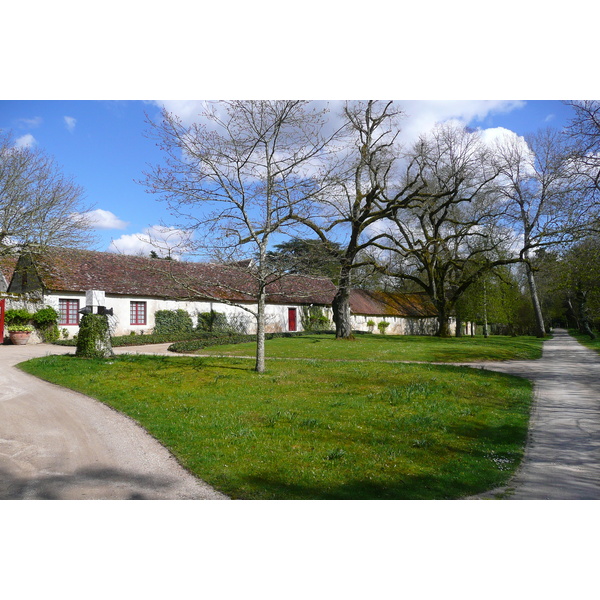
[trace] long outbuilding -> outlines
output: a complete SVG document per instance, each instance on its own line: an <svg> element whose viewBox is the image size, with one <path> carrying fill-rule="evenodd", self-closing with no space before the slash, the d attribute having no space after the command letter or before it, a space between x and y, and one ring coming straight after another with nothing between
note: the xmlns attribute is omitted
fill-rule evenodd
<svg viewBox="0 0 600 600"><path fill-rule="evenodd" d="M256 309L257 282L247 264L220 264L165 260L112 253L73 249L46 248L42 254L21 254L16 262L7 291L13 298L18 295L37 296L44 305L54 307L60 315L59 326L71 336L77 333L81 309L89 303L91 290L112 312L111 323L114 335L152 332L155 326L155 313L160 310L185 309L196 323L199 314L213 311L225 314L230 322L249 333L255 332L256 326L251 311ZM420 293L376 292L353 288L350 297L353 330L379 332L378 323L389 323L385 330L386 334L434 334L437 326L436 310L427 295ZM332 319L331 304L337 289L331 279L294 275L286 275L272 280L267 286L266 316L268 332L299 331L303 330L303 317L310 307L318 307L327 318Z"/></svg>

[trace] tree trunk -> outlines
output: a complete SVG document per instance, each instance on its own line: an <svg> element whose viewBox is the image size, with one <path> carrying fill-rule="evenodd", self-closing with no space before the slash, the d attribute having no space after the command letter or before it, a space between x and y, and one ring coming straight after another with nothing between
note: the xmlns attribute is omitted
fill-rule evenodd
<svg viewBox="0 0 600 600"><path fill-rule="evenodd" d="M484 294L483 299L483 334L484 338L488 338L489 336L488 324L487 311L487 289L485 279L483 282L483 290Z"/></svg>
<svg viewBox="0 0 600 600"><path fill-rule="evenodd" d="M336 339L352 339L352 334L350 300L350 268L343 268L340 274L340 278L337 292L332 302L333 318L336 328Z"/></svg>
<svg viewBox="0 0 600 600"><path fill-rule="evenodd" d="M257 343L256 358L255 371L259 373L265 373L265 318L266 294L263 287L259 292L258 301L257 324L257 330L256 334Z"/></svg>
<svg viewBox="0 0 600 600"><path fill-rule="evenodd" d="M459 312L457 312L456 317L456 337L463 337L463 323L462 318Z"/></svg>
<svg viewBox="0 0 600 600"><path fill-rule="evenodd" d="M437 337L450 337L449 318L449 313L448 308L445 304L437 302L436 306L438 313L438 328Z"/></svg>
<svg viewBox="0 0 600 600"><path fill-rule="evenodd" d="M350 290L345 287L339 287L332 303L333 314L333 318L336 328L336 339L352 339L351 315L349 298Z"/></svg>
<svg viewBox="0 0 600 600"><path fill-rule="evenodd" d="M591 340L595 340L596 336L593 332L590 325L586 302L587 298L587 294L584 292L578 291L576 295L579 316L581 325L580 328L580 332L589 336Z"/></svg>
<svg viewBox="0 0 600 600"><path fill-rule="evenodd" d="M533 272L529 264L527 262L526 266L528 283L536 321L536 333L537 337L545 337L546 333L542 311L538 295L537 288Z"/></svg>

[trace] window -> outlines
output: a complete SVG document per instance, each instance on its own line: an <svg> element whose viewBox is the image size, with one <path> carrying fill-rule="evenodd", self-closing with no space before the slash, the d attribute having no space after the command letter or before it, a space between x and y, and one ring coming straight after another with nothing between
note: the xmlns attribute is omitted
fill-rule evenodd
<svg viewBox="0 0 600 600"><path fill-rule="evenodd" d="M75 299L74 300L68 299L59 299L59 325L78 325L79 319L79 300Z"/></svg>
<svg viewBox="0 0 600 600"><path fill-rule="evenodd" d="M142 301L132 301L130 304L130 325L146 325L146 302Z"/></svg>

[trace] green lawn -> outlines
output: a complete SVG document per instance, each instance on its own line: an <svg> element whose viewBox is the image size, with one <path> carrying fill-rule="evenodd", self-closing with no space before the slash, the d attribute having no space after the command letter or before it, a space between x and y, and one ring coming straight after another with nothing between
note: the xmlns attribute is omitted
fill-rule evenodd
<svg viewBox="0 0 600 600"><path fill-rule="evenodd" d="M292 345L270 343L269 352L290 352L296 343L297 355L314 357L309 360L280 360L268 362L268 372L260 375L251 370L253 362L238 358L120 356L110 360L90 360L69 356L51 356L22 363L21 369L92 396L134 418L171 451L186 468L233 498L258 499L431 499L458 498L488 490L506 482L520 461L526 438L531 397L529 381L476 369L438 365L376 363L379 355L394 359L407 356L400 351L409 344L386 338L339 343L320 336L284 340ZM455 340L462 361L468 355L474 357L468 340ZM448 356L442 341L423 344L438 356ZM364 358L362 362L329 362L315 357ZM529 340L512 339L512 348L532 348ZM499 344L493 356L504 357L508 345Z"/></svg>
<svg viewBox="0 0 600 600"><path fill-rule="evenodd" d="M600 333L596 331L594 332L597 336L595 340L590 339L589 335L580 333L578 330L569 330L569 334L575 338L578 342L587 347L600 353Z"/></svg>
<svg viewBox="0 0 600 600"><path fill-rule="evenodd" d="M492 360L531 360L541 358L542 352L542 341L535 337L523 337L491 336L487 339L482 336L455 338L442 338L426 336L399 336L359 335L353 340L336 340L333 335L323 334L289 338L278 338L266 341L266 356L280 358L306 358L335 360L408 361L441 362L470 362ZM252 356L255 352L255 343L210 347L199 350L197 354L219 356Z"/></svg>

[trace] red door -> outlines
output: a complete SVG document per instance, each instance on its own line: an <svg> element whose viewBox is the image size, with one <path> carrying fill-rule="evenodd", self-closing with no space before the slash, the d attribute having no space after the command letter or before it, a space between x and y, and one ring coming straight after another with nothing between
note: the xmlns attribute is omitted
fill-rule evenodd
<svg viewBox="0 0 600 600"><path fill-rule="evenodd" d="M289 331L297 331L296 310L296 308L288 308L288 327Z"/></svg>
<svg viewBox="0 0 600 600"><path fill-rule="evenodd" d="M4 323L5 303L5 299L1 299L3 300L0 300L0 344L2 344L4 339Z"/></svg>

